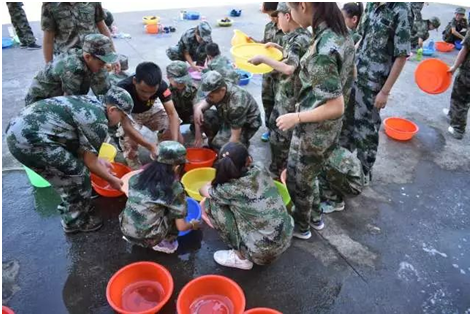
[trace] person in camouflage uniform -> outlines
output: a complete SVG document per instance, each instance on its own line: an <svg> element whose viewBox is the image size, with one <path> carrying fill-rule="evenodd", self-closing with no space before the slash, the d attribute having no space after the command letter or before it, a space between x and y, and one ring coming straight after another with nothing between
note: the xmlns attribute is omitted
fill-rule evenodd
<svg viewBox="0 0 472 316"><path fill-rule="evenodd" d="M111 41L108 37L100 34L90 34L85 37L83 49L78 49L68 54L62 54L52 62L47 64L44 70L39 71L34 78L25 99L26 106L41 100L57 96L70 95L84 95L88 93L91 87L95 95L105 94L110 87L107 71L104 68L107 63L114 63L118 57L113 51Z"/></svg>
<svg viewBox="0 0 472 316"><path fill-rule="evenodd" d="M448 23L443 32L443 41L454 44L458 40L462 41L465 37L465 35L468 29L468 23L465 17L466 9L459 7L455 9L455 17Z"/></svg>
<svg viewBox="0 0 472 316"><path fill-rule="evenodd" d="M441 23L438 17L431 17L430 19L418 21L415 21L412 29L411 36L411 49L423 48L423 44L429 37L429 31L433 30L438 29Z"/></svg>
<svg viewBox="0 0 472 316"><path fill-rule="evenodd" d="M292 212L295 222L294 237L308 240L311 236L310 225L318 231L324 227L320 205L320 195L317 177L322 173L327 160L332 152L336 147L341 129L344 109L344 98L348 98L351 86L353 73L355 48L352 40L345 25L343 15L335 3L289 3L291 14L295 21L305 28L313 27L314 38L310 46L300 62L300 74L301 87L296 108L296 113L288 113L277 118L277 127L283 131L294 128L287 165L287 186L294 206ZM316 24L312 25L313 16L316 11L325 12L326 16L320 16Z"/></svg>
<svg viewBox="0 0 472 316"><path fill-rule="evenodd" d="M410 39L409 8L406 3L390 3L368 3L359 30L363 36L356 54L356 62L357 76L353 93L349 101L354 103L347 106L355 108L354 119L354 143L353 147L357 149L358 157L362 163L366 181L371 181L371 170L375 162L379 141L379 132L381 123L380 110L386 106L388 96L394 84L401 72L406 62L406 58L410 55ZM350 143L346 148L350 149Z"/></svg>
<svg viewBox="0 0 472 316"><path fill-rule="evenodd" d="M260 164L253 164L246 147L240 143L228 143L221 149L216 167L216 176L212 183L202 188L199 192L206 198L203 211L207 214L211 224L218 232L223 240L232 250L215 251L214 259L219 265L247 270L251 269L254 263L260 265L269 264L279 257L290 245L293 229L293 219L288 213L276 186L270 176L269 171Z"/></svg>
<svg viewBox="0 0 472 316"><path fill-rule="evenodd" d="M148 247L160 252L171 253L175 252L178 247L177 237L179 232L191 229L198 229L198 220L186 222L187 206L185 191L178 177L184 169L186 158L186 148L176 141L164 141L159 144L158 148L159 154L155 160L140 173L132 176L129 180L128 200L125 208L119 216L121 230L126 240L142 247Z"/></svg>
<svg viewBox="0 0 472 316"><path fill-rule="evenodd" d="M125 55L121 54L116 54L118 55L118 59L117 61L120 65L120 71L117 73L113 68L111 65L107 65L106 70L109 72L108 77L109 80L111 85L116 85L121 81L129 77L131 75L130 74L126 72L129 68L128 59Z"/></svg>
<svg viewBox="0 0 472 316"><path fill-rule="evenodd" d="M361 163L355 154L351 152L347 149L340 146L337 146L330 155L319 177L320 195L321 202L320 206L323 214L330 213L336 211L341 211L345 209L344 197L349 196L358 196L362 191L364 183L364 176Z"/></svg>
<svg viewBox="0 0 472 316"><path fill-rule="evenodd" d="M277 8L277 16L279 25L285 35L283 38L283 48L274 42L265 44L283 51L283 59L279 62L263 56L256 56L248 61L254 64L264 63L272 67L279 74L274 77L275 104L270 116L268 128L270 132L271 162L270 171L278 177L286 166L292 135L292 131L282 131L277 128L276 123L277 118L282 115L295 112L295 106L301 86L301 83L298 75L300 68L300 60L306 52L311 42L311 34L306 30L300 27L292 18L290 14L291 10L285 2L279 2Z"/></svg>
<svg viewBox="0 0 472 316"><path fill-rule="evenodd" d="M221 55L218 44L214 43L211 43L206 46L207 60L206 64L207 68L203 70L203 74L209 71L217 71L222 75L225 80L233 84L238 85L240 77L236 71L234 66L231 60L225 56Z"/></svg>
<svg viewBox="0 0 472 316"><path fill-rule="evenodd" d="M193 124L193 105L197 94L197 90L188 72L187 64L182 61L173 61L166 67L167 77L170 84L170 88L174 105L179 117L184 124Z"/></svg>
<svg viewBox="0 0 472 316"><path fill-rule="evenodd" d="M29 50L34 50L39 49L42 47L36 44L36 40L32 31L25 13L23 9L23 2L6 2L10 14L11 22L20 41L20 48L26 48Z"/></svg>
<svg viewBox="0 0 472 316"><path fill-rule="evenodd" d="M448 131L455 139L462 139L467 125L467 117L470 106L470 31L468 31L462 45L463 45L461 50L456 58L454 65L450 68L449 72L454 73L459 67L459 72L454 81L449 110L444 108L443 110L450 120L450 124Z"/></svg>
<svg viewBox="0 0 472 316"><path fill-rule="evenodd" d="M237 142L238 140L249 148L249 141L258 130L261 125L261 120L259 108L257 103L250 93L239 87L226 82L222 76L217 71L210 71L202 76L201 90L204 94L206 99L197 104L194 109L196 144L201 145L202 140L201 129L205 133L208 138L208 143L211 148L217 151L225 144L229 141ZM216 106L216 110L210 109L212 105Z"/></svg>
<svg viewBox="0 0 472 316"><path fill-rule="evenodd" d="M100 2L46 2L42 4L41 21L41 27L44 33L44 43L43 47L45 62L47 63L53 60L53 54L58 55L62 53L66 53L71 49L75 48L80 49L83 45L84 37L89 34L93 34L100 33L111 38L111 35L105 21L105 14ZM112 43L113 50L115 50Z"/></svg>
<svg viewBox="0 0 472 316"><path fill-rule="evenodd" d="M343 5L342 11L344 18L345 23L348 28L350 35L353 40L354 44L356 44L361 40L361 35L357 31L358 26L361 20L362 15L364 10L362 2L350 2Z"/></svg>
<svg viewBox="0 0 472 316"><path fill-rule="evenodd" d="M409 2L411 13L412 20L411 18L410 24L411 24L422 21L422 14L421 12L424 6L424 2Z"/></svg>
<svg viewBox="0 0 472 316"><path fill-rule="evenodd" d="M92 214L90 172L106 180L112 188L119 190L123 182L107 170L111 168L110 164L97 157L101 146L108 136L108 128L126 120L131 112L133 106L133 102L129 94L121 88L112 87L101 101L91 96L69 96L57 97L39 101L22 110L19 115L11 120L6 130L6 141L11 154L21 163L44 177L61 196L62 201L58 208L61 215L63 228L66 233L87 232L99 229L102 225L102 220Z"/></svg>
<svg viewBox="0 0 472 316"><path fill-rule="evenodd" d="M207 44L212 43L212 39L211 34L212 30L210 24L207 22L201 22L198 26L191 28L184 32L176 46L170 47L165 51L169 59L173 61L179 60L188 62L191 68L196 70L201 71L206 59L206 52L205 48Z"/></svg>
<svg viewBox="0 0 472 316"><path fill-rule="evenodd" d="M112 33L112 27L114 22L114 18L112 13L108 10L107 9L103 9L105 16L105 17L104 21L107 26L109 29L110 33Z"/></svg>
<svg viewBox="0 0 472 316"><path fill-rule="evenodd" d="M279 2L263 2L263 12L269 15L270 21L265 25L262 43L275 43L283 47L283 40L284 34L277 24L277 16L276 9ZM278 74L274 71L262 75L262 87L261 94L264 111L266 128L269 124L270 116L274 107L275 101L274 79ZM269 141L269 132L265 132L261 138L264 141Z"/></svg>

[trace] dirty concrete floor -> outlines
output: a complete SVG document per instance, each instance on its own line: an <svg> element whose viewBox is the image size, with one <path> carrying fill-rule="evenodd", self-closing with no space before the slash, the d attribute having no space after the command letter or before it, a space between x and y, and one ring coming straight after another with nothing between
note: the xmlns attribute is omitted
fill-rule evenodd
<svg viewBox="0 0 472 316"><path fill-rule="evenodd" d="M470 297L470 202L469 131L462 142L451 138L446 131L448 125L440 109L448 107L451 89L440 95L428 95L420 91L414 82L415 61L409 61L394 88L382 117L399 116L411 119L419 125L420 131L412 141L404 143L393 141L380 132L380 150L374 172L374 180L361 196L348 200L346 211L326 216L327 227L308 241L294 240L291 248L274 264L249 271L239 271L218 266L212 259L213 251L226 248L217 234L207 227L181 238L177 255L165 255L137 247L131 247L121 239L117 217L126 202L124 198L113 199L99 198L94 201L106 220L105 226L96 233L66 236L62 231L55 208L60 200L51 188L37 189L31 187L23 171L9 170L19 167L2 142L3 167L3 200L2 233L3 259L2 302L20 313L108 313L112 311L106 300L105 289L109 278L123 265L142 260L156 261L167 267L174 277L175 292L162 312L174 313L176 298L181 288L190 280L200 275L217 274L228 276L240 284L246 295L248 308L266 306L290 313L469 313ZM120 30L133 36L131 40L116 39L115 44L119 52L129 55L131 70L141 61L153 60L164 68L168 62L164 50L178 41L179 34L197 22L177 22L178 10L157 12L136 12L117 14L115 20ZM42 53L11 48L3 50L3 131L3 141L6 124L23 106L23 99L33 74L43 66ZM214 28L214 38L225 54L229 54L232 29L240 29L255 37L261 37L267 18L258 11L259 4L241 6L243 14L231 28ZM174 24L178 31L166 39L144 34L140 18L151 13L161 15L164 24ZM455 11L453 6L432 3L422 11L425 18L436 14L443 22L442 29ZM251 152L256 159L269 162L268 145L259 141L261 131L252 141ZM199 9L211 23L224 15L231 7ZM260 101L261 76L256 76L247 88ZM456 55L455 51L447 54L438 53L437 57L451 65ZM40 37L39 23L32 23L35 34ZM432 39L440 40L440 32L431 32ZM7 25L3 25L3 36L7 36Z"/></svg>

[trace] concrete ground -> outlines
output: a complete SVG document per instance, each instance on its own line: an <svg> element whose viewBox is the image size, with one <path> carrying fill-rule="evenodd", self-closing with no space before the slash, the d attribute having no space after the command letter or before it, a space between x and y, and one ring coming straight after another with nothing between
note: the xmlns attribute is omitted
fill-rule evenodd
<svg viewBox="0 0 472 316"><path fill-rule="evenodd" d="M112 313L104 293L108 280L117 270L129 263L145 260L161 263L171 271L175 284L175 292L163 312L175 312L175 301L180 290L190 279L207 274L221 274L231 278L240 284L246 295L247 307L266 306L288 313L470 313L470 202L469 131L462 141L454 140L446 131L448 125L441 110L448 107L451 89L440 95L428 95L419 90L414 81L414 72L418 62L409 61L394 88L382 117L401 116L415 121L421 129L414 139L405 143L386 138L382 128L380 135L380 149L374 171L374 180L361 196L348 200L346 211L326 216L327 227L307 241L294 240L291 248L274 264L243 271L220 267L212 259L213 251L226 248L215 231L205 227L182 238L177 255L166 255L129 245L121 239L117 217L126 202L124 198L113 199L99 198L94 201L107 221L102 229L91 234L64 235L56 209L59 199L51 188L35 189L30 185L24 172L12 170L20 166L9 154L6 144L2 144L3 178L2 254L3 258L2 301L19 313ZM164 24L177 26L177 33L165 38L144 34L140 18L150 12L134 12L117 14L115 19L120 31L131 34L131 39L116 39L115 44L119 52L129 56L131 70L141 61L152 60L164 68L168 62L164 50L177 42L181 33L198 22L178 21L178 10L158 12ZM3 95L2 136L9 120L23 108L23 99L32 77L43 65L42 52L11 48L3 50ZM241 6L243 14L230 29L214 27L213 38L228 56L233 29L240 29L259 39L268 18L258 11L259 4ZM441 31L454 12L454 6L430 3L423 11L423 17L438 15L443 23ZM251 151L256 160L269 161L268 145L259 140L261 129L252 142ZM226 15L230 7L213 7L200 10L210 23ZM256 75L247 88L260 101L261 77ZM452 65L455 52L438 53L437 57ZM39 23L32 23L35 34L41 38ZM440 33L432 31L432 39L440 40ZM7 25L3 25L3 36L7 36Z"/></svg>

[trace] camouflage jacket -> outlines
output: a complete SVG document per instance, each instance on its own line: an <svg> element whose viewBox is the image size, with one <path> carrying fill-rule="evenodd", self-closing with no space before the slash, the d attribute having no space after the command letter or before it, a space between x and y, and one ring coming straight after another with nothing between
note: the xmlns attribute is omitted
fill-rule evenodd
<svg viewBox="0 0 472 316"><path fill-rule="evenodd" d="M55 33L54 46L54 53L57 54L66 52L72 48L82 48L83 38L89 34L99 33L97 23L105 19L105 15L100 2L46 2L42 4L41 23L41 27L43 31L50 31Z"/></svg>
<svg viewBox="0 0 472 316"><path fill-rule="evenodd" d="M281 46L283 46L283 40L284 34L282 30L278 29L278 28L277 24L271 21L265 25L263 41L263 43L266 43L271 42L279 44Z"/></svg>
<svg viewBox="0 0 472 316"><path fill-rule="evenodd" d="M183 90L179 90L171 85L168 86L172 94L172 100L180 118L186 123L186 119L193 115L193 106L197 93L197 88L193 85L190 81Z"/></svg>
<svg viewBox="0 0 472 316"><path fill-rule="evenodd" d="M410 25L413 26L413 23L417 22L422 21L422 14L421 12L424 6L424 2L409 2L410 10L411 17L410 21Z"/></svg>
<svg viewBox="0 0 472 316"><path fill-rule="evenodd" d="M275 91L275 99L277 104L283 104L283 107L278 107L279 115L282 115L287 113L291 113L295 111L295 106L301 86L299 75L300 67L300 61L306 52L311 42L311 34L306 30L300 27L284 36L283 41L284 44L283 49L283 54L284 54L282 62L288 65L295 67L295 71L291 76L280 73L276 76ZM281 111L282 109L287 111Z"/></svg>
<svg viewBox="0 0 472 316"><path fill-rule="evenodd" d="M194 27L189 29L182 34L181 38L178 43L177 46L182 53L185 51L189 53L193 61L198 62L203 64L206 57L206 53L205 48L208 43L204 43L200 44L197 40L195 34L197 27Z"/></svg>
<svg viewBox="0 0 472 316"><path fill-rule="evenodd" d="M147 191L140 190L133 188L139 179L139 174L131 177L129 181L129 192L126 207L120 215L120 223L122 232L127 236L138 239L153 238L159 237L164 239L176 219L182 219L186 217L187 213L187 207L185 191L179 181L174 181L171 188L172 192L169 199L165 197L164 189L160 190L161 195L154 197Z"/></svg>
<svg viewBox="0 0 472 316"><path fill-rule="evenodd" d="M453 18L446 26L442 34L443 34L443 39L448 42L452 42L455 36L451 33L452 27L455 27L457 32L460 32L465 29L468 29L468 24L466 19L464 18L457 22L455 18Z"/></svg>
<svg viewBox="0 0 472 316"><path fill-rule="evenodd" d="M45 99L57 96L70 95L86 95L91 87L95 95L104 95L110 87L110 83L108 77L108 73L103 69L96 73L92 73L89 69L84 59L82 50L76 49L67 54L62 54L46 65L45 69L38 72L33 80L26 97L26 105Z"/></svg>
<svg viewBox="0 0 472 316"><path fill-rule="evenodd" d="M411 47L415 47L418 45L418 41L420 38L424 41L428 39L429 37L429 21L427 20L423 20L419 21L415 21L412 29L411 36Z"/></svg>
<svg viewBox="0 0 472 316"><path fill-rule="evenodd" d="M247 248L253 253L262 253L284 245L288 245L292 236L293 226L293 220L288 213L276 186L270 176L269 171L259 164L255 164L250 166L246 174L238 179L234 179L229 182L209 188L210 199L219 205L229 207L235 219L239 235Z"/></svg>
<svg viewBox="0 0 472 316"><path fill-rule="evenodd" d="M354 43L355 44L356 44L360 41L362 37L361 36L357 31L356 29L349 29L349 33Z"/></svg>
<svg viewBox="0 0 472 316"><path fill-rule="evenodd" d="M468 72L470 69L470 31L467 31L467 33L462 43L463 47L467 47L468 52L464 61L461 65L460 68L463 70Z"/></svg>
<svg viewBox="0 0 472 316"><path fill-rule="evenodd" d="M225 80L229 82L237 85L239 82L239 74L236 72L232 62L227 57L222 55L218 55L208 62L207 67L208 67L204 72L212 70L216 71L222 75L225 79Z"/></svg>
<svg viewBox="0 0 472 316"><path fill-rule="evenodd" d="M219 115L222 119L223 128L237 129L240 128L251 128L258 129L262 123L258 104L251 94L238 86L227 83L227 91L225 96L221 102L216 105L217 110Z"/></svg>
<svg viewBox="0 0 472 316"><path fill-rule="evenodd" d="M410 52L410 33L409 8L407 4L398 2L394 3L389 2L387 3L368 3L359 28L362 38L357 53L356 65L357 67L357 81L360 86L368 87L374 92L380 91L389 75L396 57L405 56L409 56Z"/></svg>
<svg viewBox="0 0 472 316"><path fill-rule="evenodd" d="M349 36L345 37L337 34L327 27L326 23L322 22L314 31L314 36L312 44L300 62L300 78L302 86L299 96L300 111L305 111L313 109L322 105L329 100L343 95L347 101L351 86L353 74L355 48L352 40Z"/></svg>
<svg viewBox="0 0 472 316"><path fill-rule="evenodd" d="M44 146L48 144L54 144L66 148L69 152L74 153L79 157L86 151L97 154L102 144L108 136L108 120L106 116L104 104L96 98L91 96L62 96L39 101L22 110L17 118L12 119L7 130L11 128L15 131L10 137L16 137L18 149L28 150L28 148ZM43 151L42 155L54 155L53 151Z"/></svg>

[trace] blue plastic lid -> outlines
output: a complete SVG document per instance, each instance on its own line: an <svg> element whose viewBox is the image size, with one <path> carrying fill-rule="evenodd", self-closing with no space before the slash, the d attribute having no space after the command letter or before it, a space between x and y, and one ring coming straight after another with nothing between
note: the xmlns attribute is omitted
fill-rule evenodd
<svg viewBox="0 0 472 316"><path fill-rule="evenodd" d="M7 48L13 46L13 40L9 38L2 38L2 48Z"/></svg>

